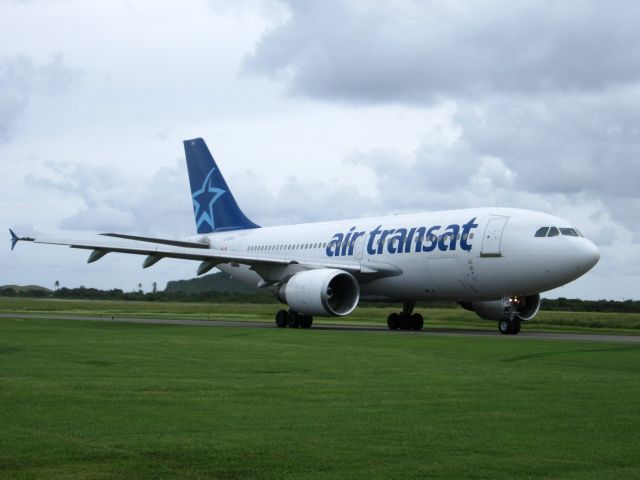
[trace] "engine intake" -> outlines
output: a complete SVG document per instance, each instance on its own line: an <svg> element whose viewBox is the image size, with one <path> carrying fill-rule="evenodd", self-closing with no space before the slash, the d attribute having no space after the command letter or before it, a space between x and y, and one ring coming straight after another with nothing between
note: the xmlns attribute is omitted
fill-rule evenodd
<svg viewBox="0 0 640 480"><path fill-rule="evenodd" d="M345 271L334 269L315 269L297 273L291 277L286 284L279 289L277 296L288 305L292 310L305 315L332 316L344 316L350 314L358 304L360 293L358 282L352 275Z"/></svg>
<svg viewBox="0 0 640 480"><path fill-rule="evenodd" d="M524 296L506 296L499 300L491 301L465 302L461 304L465 309L473 311L480 317L487 320L493 320L498 321L516 319L523 321L528 321L534 318L539 310L541 302L539 294Z"/></svg>

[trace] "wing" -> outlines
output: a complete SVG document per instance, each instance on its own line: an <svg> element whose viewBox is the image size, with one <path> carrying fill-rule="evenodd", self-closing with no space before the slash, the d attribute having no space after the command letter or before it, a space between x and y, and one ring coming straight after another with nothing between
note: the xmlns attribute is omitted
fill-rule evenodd
<svg viewBox="0 0 640 480"><path fill-rule="evenodd" d="M268 286L280 283L299 271L320 268L333 268L343 270L353 274L361 281L369 281L380 277L401 275L402 271L398 267L382 262L369 262L365 265L355 261L331 262L301 259L293 251L288 257L264 255L247 255L240 252L214 250L205 244L193 242L116 234L106 234L109 236L147 242L159 245L122 245L105 242L81 241L41 237L19 237L11 230L12 249L18 241L67 246L71 248L88 250L92 251L87 260L88 264L94 262L112 252L147 256L141 266L148 268L164 258L171 258L200 261L201 263L197 271L198 275L204 274L216 266L225 263L246 265L259 274L263 280L260 286Z"/></svg>

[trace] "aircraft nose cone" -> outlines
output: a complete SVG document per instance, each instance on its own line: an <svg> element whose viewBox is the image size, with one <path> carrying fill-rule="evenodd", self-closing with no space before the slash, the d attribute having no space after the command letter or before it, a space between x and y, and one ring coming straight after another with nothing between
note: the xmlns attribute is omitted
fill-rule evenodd
<svg viewBox="0 0 640 480"><path fill-rule="evenodd" d="M590 240L584 239L584 242L581 242L580 251L578 256L580 265L579 264L579 268L585 272L589 271L592 268L596 265L600 258L600 252L596 245L592 242Z"/></svg>

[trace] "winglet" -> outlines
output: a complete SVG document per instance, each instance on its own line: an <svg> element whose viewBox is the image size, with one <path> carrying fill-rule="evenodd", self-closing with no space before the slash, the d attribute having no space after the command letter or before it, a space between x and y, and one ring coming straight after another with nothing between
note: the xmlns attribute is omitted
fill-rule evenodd
<svg viewBox="0 0 640 480"><path fill-rule="evenodd" d="M11 250L13 251L15 247L15 246L20 239L15 233L12 229L9 229L11 236Z"/></svg>
<svg viewBox="0 0 640 480"><path fill-rule="evenodd" d="M11 250L13 250L14 249L16 244L20 241L35 241L35 239L31 237L18 237L12 229L9 229L11 236Z"/></svg>

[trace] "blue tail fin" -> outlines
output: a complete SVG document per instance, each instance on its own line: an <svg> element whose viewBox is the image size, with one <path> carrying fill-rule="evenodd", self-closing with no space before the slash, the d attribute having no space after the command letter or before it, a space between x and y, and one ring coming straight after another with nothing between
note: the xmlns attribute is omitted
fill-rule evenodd
<svg viewBox="0 0 640 480"><path fill-rule="evenodd" d="M184 141L184 145L194 210L197 233L202 234L223 231L256 228L260 228L245 216L237 204L212 156L203 139L198 138Z"/></svg>

